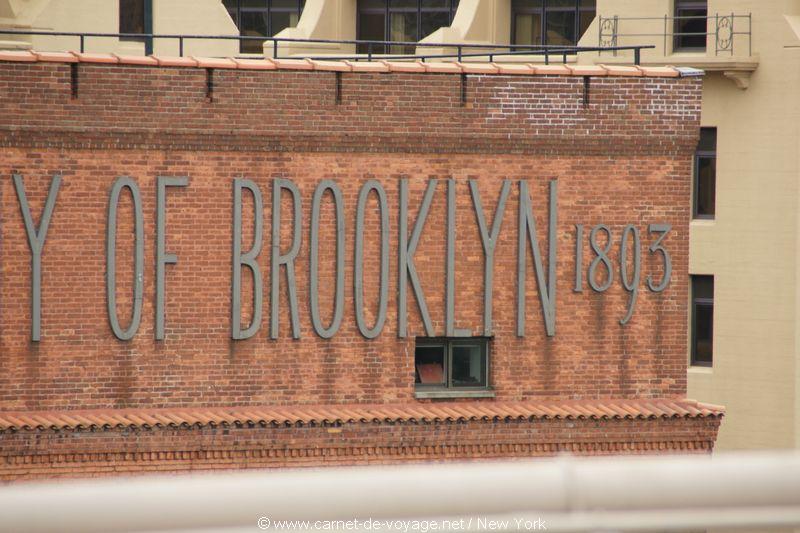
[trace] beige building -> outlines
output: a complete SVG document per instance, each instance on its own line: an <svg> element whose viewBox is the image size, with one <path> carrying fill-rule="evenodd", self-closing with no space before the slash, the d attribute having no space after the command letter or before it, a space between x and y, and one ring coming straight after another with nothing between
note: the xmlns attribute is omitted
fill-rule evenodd
<svg viewBox="0 0 800 533"><path fill-rule="evenodd" d="M800 221L800 97L800 0L392 0L61 0L0 0L0 28L33 31L180 34L246 36L244 41L184 39L184 55L228 56L276 52L274 45L259 38L273 35L289 39L347 40L364 39L427 43L433 46L282 42L277 48L279 55L330 56L360 54L453 54L454 49L436 45L445 43L596 46L653 45L642 53L641 63L694 67L704 69L703 128L696 164L690 262L693 279L691 324L687 324L688 397L727 406L727 418L720 431L718 449L800 446ZM178 54L180 43L175 39L86 37L85 51ZM2 47L44 50L78 50L78 37L0 35ZM632 63L633 52L570 55L567 61L586 63ZM542 56L524 55L503 60L542 61Z"/></svg>

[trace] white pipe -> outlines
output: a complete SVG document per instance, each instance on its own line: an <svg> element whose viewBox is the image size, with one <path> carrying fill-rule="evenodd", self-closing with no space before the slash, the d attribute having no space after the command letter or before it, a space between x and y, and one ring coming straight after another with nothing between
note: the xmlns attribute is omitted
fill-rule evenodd
<svg viewBox="0 0 800 533"><path fill-rule="evenodd" d="M0 488L0 531L79 531L83 532L172 531L207 528L255 531L258 517L269 517L273 533L276 520L372 520L435 517L507 518L546 521L548 531L651 530L732 527L800 526L800 453L786 453L664 457L555 458L526 461L380 467L333 468L217 474L114 478L100 480L10 485ZM385 528L379 533L399 533Z"/></svg>

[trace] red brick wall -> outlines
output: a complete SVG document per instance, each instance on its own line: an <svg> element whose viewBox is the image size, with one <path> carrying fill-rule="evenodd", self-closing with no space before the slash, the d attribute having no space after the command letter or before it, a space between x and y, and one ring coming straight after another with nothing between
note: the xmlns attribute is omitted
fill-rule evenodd
<svg viewBox="0 0 800 533"><path fill-rule="evenodd" d="M711 453L720 418L674 418L654 420L516 420L474 421L463 423L358 423L335 427L314 425L285 427L267 426L138 429L94 431L20 431L5 435L0 443L0 452L4 460L0 468L0 481L60 477L86 477L154 472L179 472L230 469L380 464L408 462L543 457L564 453L584 455L683 453Z"/></svg>
<svg viewBox="0 0 800 533"><path fill-rule="evenodd" d="M487 219L491 220L503 179L528 181L541 247L547 249L547 182L559 180L557 336L545 337L530 253L528 258L527 337L515 337L518 185L513 186L495 259L494 340L491 350L491 382L500 400L618 397L681 397L685 394L688 233L691 156L699 125L700 85L697 78L592 78L586 106L582 77L466 76L466 103L462 105L460 76L425 74L342 74L342 101L337 106L333 73L215 71L213 101L207 100L205 70L80 65L77 100L70 97L69 66L52 64L0 65L0 273L0 410L413 401L413 335L424 335L413 295L409 290L409 339L397 339L397 244L399 179L410 180L412 225L428 178L457 181L457 325L482 332L482 248L466 180L478 180ZM108 195L114 177L131 175L141 188L145 227L145 293L141 327L133 341L119 341L110 333L105 302L105 238ZM308 310L308 228L312 190L320 179L336 179L344 193L347 252L345 315L339 334L327 341L314 336ZM362 182L377 178L387 190L390 209L391 261L389 312L382 336L370 341L359 336L353 312L353 241L356 197ZM265 286L264 318L258 335L246 341L230 339L232 179L246 176L259 184L264 196L264 246L259 260ZM290 339L285 278L281 282L281 338L269 340L269 270L271 179L293 179L303 194L304 241L296 264L303 339ZM629 325L619 326L629 298L620 285L618 266L610 291L574 293L575 224L609 224L616 238L611 256L618 263L620 230L629 223L642 230L643 277L635 313ZM42 341L30 342L30 255L10 173L22 173L34 217L38 219L53 172L64 177L43 253ZM444 335L445 182L441 182L415 259L436 331ZM168 190L167 249L178 255L178 265L167 266L166 341L154 341L155 176L189 176L189 187ZM123 194L118 227L118 310L126 325L131 293L132 213L129 197ZM647 274L660 278L660 256L648 253L650 223L673 225L665 243L673 262L672 284L664 293L654 294L643 286ZM322 208L321 301L325 323L332 307L334 233L331 203ZM377 298L377 213L368 214L365 274L368 308L375 309ZM250 294L249 273L245 270L243 294ZM594 256L584 245L584 269Z"/></svg>

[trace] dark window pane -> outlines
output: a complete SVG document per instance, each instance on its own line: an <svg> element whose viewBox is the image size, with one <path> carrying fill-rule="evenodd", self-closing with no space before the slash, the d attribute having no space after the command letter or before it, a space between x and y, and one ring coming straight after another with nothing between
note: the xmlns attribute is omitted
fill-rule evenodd
<svg viewBox="0 0 800 533"><path fill-rule="evenodd" d="M241 0L241 8L249 8L268 9L268 0Z"/></svg>
<svg viewBox="0 0 800 533"><path fill-rule="evenodd" d="M274 11L275 9L288 10L293 10L297 11L298 7L298 3L297 0L272 0L271 7Z"/></svg>
<svg viewBox="0 0 800 533"><path fill-rule="evenodd" d="M691 364L702 366L711 366L713 361L713 330L714 280L713 276L701 275L691 276L692 289L692 329Z"/></svg>
<svg viewBox="0 0 800 533"><path fill-rule="evenodd" d="M241 11L240 28L240 34L243 36L259 36L264 37L268 36L267 16L268 12L249 12ZM263 53L263 40L248 39L242 41L241 47L241 51L245 53Z"/></svg>
<svg viewBox="0 0 800 533"><path fill-rule="evenodd" d="M238 6L238 0L223 0L223 3L226 8L230 11L232 10L236 10Z"/></svg>
<svg viewBox="0 0 800 533"><path fill-rule="evenodd" d="M596 15L595 11L581 10L579 16L579 29L578 40L582 37L590 26Z"/></svg>
<svg viewBox="0 0 800 533"><path fill-rule="evenodd" d="M707 19L706 21L707 9L703 8L687 8L677 7L675 17L675 38L674 47L676 50L687 49L693 49L704 50L706 46Z"/></svg>
<svg viewBox="0 0 800 533"><path fill-rule="evenodd" d="M444 364L445 356L445 350L444 346L426 346L417 346L415 350L415 383L426 385L434 385L445 386Z"/></svg>
<svg viewBox="0 0 800 533"><path fill-rule="evenodd" d="M381 9L381 10L385 9L387 5L386 0L359 0L359 10L368 9Z"/></svg>
<svg viewBox="0 0 800 533"><path fill-rule="evenodd" d="M575 27L575 11L548 11L546 14L546 32L545 30L546 39L545 44L554 45L565 45L570 46L576 44Z"/></svg>
<svg viewBox="0 0 800 533"><path fill-rule="evenodd" d="M485 359L480 345L459 345L457 344L452 346L452 385L457 387L462 386L470 386L481 387L486 386L486 376Z"/></svg>
<svg viewBox="0 0 800 533"><path fill-rule="evenodd" d="M698 157L696 161L697 166L696 209L696 215L707 216L713 217L715 214L715 190L716 158L712 157Z"/></svg>
<svg viewBox="0 0 800 533"><path fill-rule="evenodd" d="M695 305L695 342L693 364L700 365L711 365L713 361L713 305Z"/></svg>
<svg viewBox="0 0 800 533"><path fill-rule="evenodd" d="M384 13L361 13L359 16L359 40L373 40L382 41L386 40L385 29L385 17ZM384 46L376 45L372 45L372 53L384 53ZM368 46L365 44L360 44L358 47L358 53L368 53Z"/></svg>
<svg viewBox="0 0 800 533"><path fill-rule="evenodd" d="M595 7L596 5L596 0L581 0L580 3L580 7Z"/></svg>
<svg viewBox="0 0 800 533"><path fill-rule="evenodd" d="M526 9L535 9L542 8L542 0L514 0L513 6L515 10Z"/></svg>
<svg viewBox="0 0 800 533"><path fill-rule="evenodd" d="M417 34L417 12L395 12L390 14L390 33L389 40L393 41L414 42L418 41ZM392 45L390 48L390 53L395 54L415 54L416 45Z"/></svg>
<svg viewBox="0 0 800 533"><path fill-rule="evenodd" d="M716 152L716 134L717 136L716 128L701 128L700 138L697 149L698 152Z"/></svg>
<svg viewBox="0 0 800 533"><path fill-rule="evenodd" d="M547 0L546 5L547 8L576 8L576 0Z"/></svg>
<svg viewBox="0 0 800 533"><path fill-rule="evenodd" d="M119 33L144 33L144 4L145 0L120 0L119 5Z"/></svg>
<svg viewBox="0 0 800 533"><path fill-rule="evenodd" d="M441 27L449 26L450 22L450 17L448 12L423 12L421 15L421 32L420 39L424 38L437 30Z"/></svg>
<svg viewBox="0 0 800 533"><path fill-rule="evenodd" d="M417 0L391 0L390 9L402 8L407 9L412 9L416 10L417 6Z"/></svg>
<svg viewBox="0 0 800 533"><path fill-rule="evenodd" d="M274 35L286 28L296 26L299 20L299 14L296 12L287 12L273 11L271 14L271 29L272 35Z"/></svg>
<svg viewBox="0 0 800 533"><path fill-rule="evenodd" d="M441 9L445 9L449 8L449 4L448 0L420 0L420 6L422 9L433 8Z"/></svg>
<svg viewBox="0 0 800 533"><path fill-rule="evenodd" d="M517 14L515 17L515 33L514 44L526 45L525 44L542 45L541 26L541 14Z"/></svg>

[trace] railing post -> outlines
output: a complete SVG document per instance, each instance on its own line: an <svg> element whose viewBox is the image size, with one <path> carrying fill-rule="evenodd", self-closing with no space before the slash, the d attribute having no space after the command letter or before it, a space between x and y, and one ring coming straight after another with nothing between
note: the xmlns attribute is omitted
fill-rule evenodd
<svg viewBox="0 0 800 533"><path fill-rule="evenodd" d="M368 44L367 53L368 57L368 61L372 61L372 44L370 41Z"/></svg>
<svg viewBox="0 0 800 533"><path fill-rule="evenodd" d="M457 48L458 63L462 61L462 47L460 44Z"/></svg>
<svg viewBox="0 0 800 533"><path fill-rule="evenodd" d="M667 43L668 29L667 14L665 14L664 17L663 41L663 53L666 57L667 53Z"/></svg>
<svg viewBox="0 0 800 533"><path fill-rule="evenodd" d="M638 66L639 64L640 66L641 58L640 56L641 52L641 48L637 47L634 50L634 64Z"/></svg>
<svg viewBox="0 0 800 533"><path fill-rule="evenodd" d="M179 57L183 57L184 53L184 41L183 36L179 36Z"/></svg>
<svg viewBox="0 0 800 533"><path fill-rule="evenodd" d="M278 43L277 39L273 38L273 58L278 59Z"/></svg>
<svg viewBox="0 0 800 533"><path fill-rule="evenodd" d="M715 56L718 55L720 43L719 40L719 14L715 12L715 34L714 32L715 38ZM708 33L708 31L706 28L706 32Z"/></svg>
<svg viewBox="0 0 800 533"><path fill-rule="evenodd" d="M84 53L85 49L84 42L85 39L85 35L81 34L79 38L80 40L80 52L83 53Z"/></svg>

